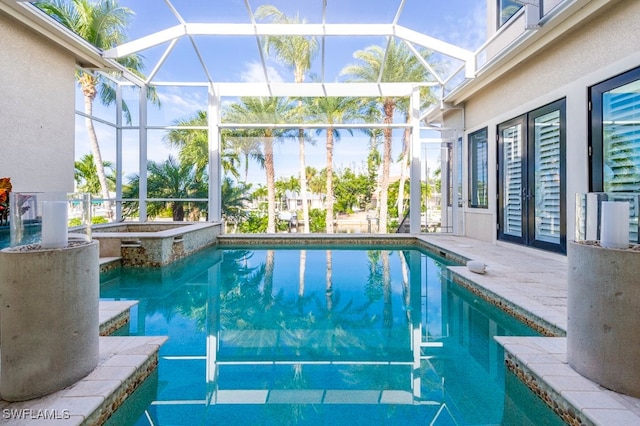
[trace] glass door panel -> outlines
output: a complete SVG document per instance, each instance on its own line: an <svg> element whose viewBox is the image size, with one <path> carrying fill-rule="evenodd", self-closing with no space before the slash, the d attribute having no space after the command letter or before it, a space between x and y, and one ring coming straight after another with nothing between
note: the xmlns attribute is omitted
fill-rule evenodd
<svg viewBox="0 0 640 426"><path fill-rule="evenodd" d="M556 110L544 115L534 118L534 179L535 221L535 240L556 244L560 244L561 232L560 226L561 222L561 183L560 179L561 171L560 162L561 158L560 129L560 111Z"/></svg>
<svg viewBox="0 0 640 426"><path fill-rule="evenodd" d="M523 237L523 211L522 198L524 185L522 169L523 153L523 139L522 124L521 123L507 127L501 130L503 153L502 151L504 172L502 184L504 189L504 195L502 199L503 222L501 228L503 234L520 238Z"/></svg>

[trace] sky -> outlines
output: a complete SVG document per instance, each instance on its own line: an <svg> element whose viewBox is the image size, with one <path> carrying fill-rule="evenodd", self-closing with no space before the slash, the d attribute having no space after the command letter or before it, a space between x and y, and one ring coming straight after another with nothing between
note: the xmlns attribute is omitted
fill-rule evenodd
<svg viewBox="0 0 640 426"><path fill-rule="evenodd" d="M483 0L406 0L397 24L472 51L476 50L486 39L486 6ZM256 37L210 37L200 36L194 38L213 81L228 82L247 82L264 81ZM170 125L176 120L188 118L207 106L206 87L159 87L158 93L163 106L159 109L150 106L148 124L154 126ZM401 0L327 0L326 23L345 23L388 24L392 22ZM170 0L172 4L186 23L251 23L244 0ZM131 41L180 24L164 0L120 0L121 5L131 8L135 14L127 35ZM190 39L181 38L156 75L156 81L205 82L206 78ZM327 82L339 81L341 70L347 65L355 63L352 53L372 45L385 45L385 37L326 37L324 77ZM337 168L359 166L366 158L367 137L355 130L352 138L346 131L335 147L334 164ZM296 16L308 23L322 23L322 0L280 0L266 1L248 0L253 12L260 4L272 4L289 16ZM299 173L297 141L275 145L275 158L277 177L287 177ZM138 130L123 130L123 167L125 176L138 172ZM169 156L177 153L163 142L164 130L150 130L148 134L148 159L162 162ZM96 122L96 129L104 159L115 163L115 130L106 125ZM320 170L326 166L326 151L324 147L324 135L315 136L316 143L306 146L306 164ZM293 82L292 72L273 59L267 58L268 76L271 82ZM76 120L76 158L90 152L84 119L80 117ZM168 47L166 43L141 52L146 64L145 74L149 74ZM105 108L97 100L94 105L95 116L110 122L114 121L114 110ZM133 126L138 125L136 91L126 91L124 101L133 106ZM250 165L249 181L264 183L264 171L254 163ZM427 150L432 171L440 153L439 144L435 143ZM311 74L322 75L320 54L312 62ZM393 154L396 159L400 150L400 137L395 137ZM77 92L76 109L83 111L82 94ZM434 54L433 59L443 61L448 58ZM234 99L223 99L223 105ZM432 133L421 137L435 137Z"/></svg>

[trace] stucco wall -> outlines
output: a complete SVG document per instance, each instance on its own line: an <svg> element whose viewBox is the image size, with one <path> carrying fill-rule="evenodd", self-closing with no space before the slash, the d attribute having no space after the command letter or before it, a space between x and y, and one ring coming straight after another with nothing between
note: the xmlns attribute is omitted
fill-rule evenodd
<svg viewBox="0 0 640 426"><path fill-rule="evenodd" d="M465 126L466 134L485 127L489 129L489 170L495 170L497 149L495 138L498 124L565 97L567 104L567 185L566 192L567 240L574 240L575 193L588 191L588 113L587 109L588 87L640 65L640 52L637 45L640 34L640 2L620 1L598 14L596 18L583 24L572 32L557 38L540 53L522 60L517 67L465 101ZM481 234L473 237L488 241L495 241L496 233L495 226L481 229ZM491 173L489 187L490 195L497 192L496 174ZM496 200L491 196L489 210L493 214L491 223L496 224ZM473 209L465 213L466 220L473 222ZM470 229L467 222L466 231L469 236ZM465 162L465 181L467 171Z"/></svg>
<svg viewBox="0 0 640 426"><path fill-rule="evenodd" d="M15 192L44 191L73 191L74 155L74 104L75 100L74 61L72 57L50 43L4 15L0 15L0 177L10 177Z"/></svg>

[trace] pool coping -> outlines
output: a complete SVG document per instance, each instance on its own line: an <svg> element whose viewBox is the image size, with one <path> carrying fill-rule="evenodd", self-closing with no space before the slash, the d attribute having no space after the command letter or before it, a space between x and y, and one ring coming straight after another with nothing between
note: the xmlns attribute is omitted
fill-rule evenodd
<svg viewBox="0 0 640 426"><path fill-rule="evenodd" d="M115 412L129 395L157 368L159 348L166 342L167 336L130 336L116 337L99 337L99 364L90 374L69 387L40 398L18 402L11 402L0 400L0 411L2 418L17 426L32 424L36 421L38 425L101 425Z"/></svg>
<svg viewBox="0 0 640 426"><path fill-rule="evenodd" d="M567 362L566 337L538 337L496 336L495 340L504 347L505 355L505 364L508 369L561 418L568 424L577 426L614 425L640 425L640 417L634 408L640 401L634 398L611 391L579 374Z"/></svg>
<svg viewBox="0 0 640 426"><path fill-rule="evenodd" d="M25 401L11 402L0 400L0 422L9 420L12 425L27 425L35 423L45 425L102 425L145 380L157 369L159 348L168 340L167 336L108 336L130 322L130 310L139 301L99 301L99 309L100 334L99 341L99 359L98 366L84 378L68 387L43 397Z"/></svg>

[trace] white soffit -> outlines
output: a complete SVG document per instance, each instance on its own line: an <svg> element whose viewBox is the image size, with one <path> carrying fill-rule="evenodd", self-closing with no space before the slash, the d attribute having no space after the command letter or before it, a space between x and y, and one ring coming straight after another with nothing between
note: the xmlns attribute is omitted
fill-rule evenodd
<svg viewBox="0 0 640 426"><path fill-rule="evenodd" d="M55 44L70 52L76 59L77 62L86 68L113 68L113 61L106 60L103 56L101 51L59 23L35 6L28 2L16 0L0 0L0 12L6 13L10 17L34 30Z"/></svg>

